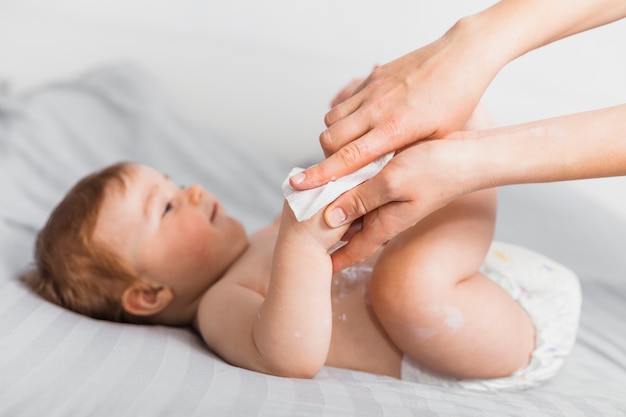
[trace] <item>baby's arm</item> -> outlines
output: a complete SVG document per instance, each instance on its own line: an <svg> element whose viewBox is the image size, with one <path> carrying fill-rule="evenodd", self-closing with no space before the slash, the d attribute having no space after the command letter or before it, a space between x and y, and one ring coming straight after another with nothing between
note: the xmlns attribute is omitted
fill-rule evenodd
<svg viewBox="0 0 626 417"><path fill-rule="evenodd" d="M330 229L324 223L321 211L305 222L298 223L289 207L285 202L271 267L270 283L265 298L259 292L231 280L218 282L202 300L199 313L199 328L207 344L226 360L238 366L266 373L294 377L313 377L325 363L329 347L332 330L331 293L332 263L328 251L341 237L345 229ZM267 255L253 261L262 271L262 264L268 262ZM269 239L268 244L274 243Z"/></svg>
<svg viewBox="0 0 626 417"><path fill-rule="evenodd" d="M328 228L323 220L322 210L306 222L298 222L287 203L285 203L278 237L274 253L271 280L265 301L259 310L260 318L255 324L253 334L259 353L267 362L272 364L280 374L284 374L310 377L316 374L326 361L332 332L331 290L332 264L328 251L341 237L346 229L337 230Z"/></svg>

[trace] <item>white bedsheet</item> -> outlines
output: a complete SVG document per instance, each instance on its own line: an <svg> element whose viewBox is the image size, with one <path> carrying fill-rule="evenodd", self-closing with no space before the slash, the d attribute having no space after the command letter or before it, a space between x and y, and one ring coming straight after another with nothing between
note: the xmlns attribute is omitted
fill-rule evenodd
<svg viewBox="0 0 626 417"><path fill-rule="evenodd" d="M424 416L626 416L626 259L626 223L560 184L503 188L496 237L542 252L576 271L582 278L583 307L578 340L572 354L557 377L541 387L523 392L478 392L421 385L365 373L326 368L313 380L278 378L232 367L210 353L195 335L180 329L113 324L82 317L37 299L18 282L15 275L30 263L34 236L54 204L77 179L85 173L121 158L153 165L183 184L201 183L213 191L251 232L274 217L282 205L280 183L291 165L233 138L223 138L210 131L193 127L176 114L145 74L127 65L100 69L75 81L44 87L20 97L0 97L0 416L154 416L158 415L273 416L417 415Z"/></svg>

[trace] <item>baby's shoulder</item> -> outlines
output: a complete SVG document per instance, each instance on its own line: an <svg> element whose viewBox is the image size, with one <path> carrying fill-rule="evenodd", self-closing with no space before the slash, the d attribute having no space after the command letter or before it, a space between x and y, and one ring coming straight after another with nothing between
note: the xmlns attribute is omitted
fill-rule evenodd
<svg viewBox="0 0 626 417"><path fill-rule="evenodd" d="M200 298L197 310L197 319L200 324L205 320L212 320L212 318L220 316L231 309L237 309L251 302L255 303L263 301L268 287L259 285L258 280L248 278L244 275L232 274L227 273L222 278L207 289Z"/></svg>
<svg viewBox="0 0 626 417"><path fill-rule="evenodd" d="M249 248L222 274L221 278L206 290L203 299L213 300L218 299L224 299L236 301L241 296L245 297L248 291L256 293L264 298L268 289L271 271L272 261L271 253L268 253L267 243L261 244L251 241Z"/></svg>

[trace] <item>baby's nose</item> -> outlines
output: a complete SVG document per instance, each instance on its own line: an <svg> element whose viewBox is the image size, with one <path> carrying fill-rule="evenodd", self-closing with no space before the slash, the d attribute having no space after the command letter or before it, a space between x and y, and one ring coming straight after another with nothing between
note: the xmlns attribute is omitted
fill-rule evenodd
<svg viewBox="0 0 626 417"><path fill-rule="evenodd" d="M202 202L204 191L202 187L198 185L194 185L194 186L189 187L186 189L190 203L194 205L198 205Z"/></svg>

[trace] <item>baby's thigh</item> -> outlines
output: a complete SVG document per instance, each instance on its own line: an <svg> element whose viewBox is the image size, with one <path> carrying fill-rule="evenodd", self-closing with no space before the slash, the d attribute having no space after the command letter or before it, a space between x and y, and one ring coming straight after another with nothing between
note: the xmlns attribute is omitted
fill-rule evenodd
<svg viewBox="0 0 626 417"><path fill-rule="evenodd" d="M437 290L442 291L475 274L483 263L493 238L496 210L496 189L491 189L470 194L454 201L430 215L393 239L385 246L374 267L373 291L413 292L418 296L425 290L430 291Z"/></svg>
<svg viewBox="0 0 626 417"><path fill-rule="evenodd" d="M434 371L459 378L488 378L506 375L524 366L533 347L533 325L523 308L497 284L479 272L492 242L495 203L492 207L489 199L496 196L484 194L475 199L451 204L400 235L386 246L373 269L370 285L370 298L374 312L396 346L419 363Z"/></svg>
<svg viewBox="0 0 626 417"><path fill-rule="evenodd" d="M373 270L370 285L370 298L373 309L382 325L398 347L406 353L426 350L430 351L434 344L448 347L462 345L465 338L448 332L448 329L455 330L456 323L463 317L463 322L472 321L477 301L484 298L471 296L476 292L489 295L502 289L480 277L478 272L485 258L492 240L495 218L495 191L489 190L481 193L475 193L453 202L390 241L381 253ZM450 344L452 337L460 343ZM464 331L468 338L472 335Z"/></svg>
<svg viewBox="0 0 626 417"><path fill-rule="evenodd" d="M432 318L434 300L446 299L452 288L465 273L460 270L472 270L465 267L461 268L450 257L450 251L446 249L447 243L439 241L438 234L422 234L417 226L400 235L386 245L375 264L371 275L369 293L373 309L380 321L389 333L401 333L407 335L404 330L409 326L415 328L433 327Z"/></svg>
<svg viewBox="0 0 626 417"><path fill-rule="evenodd" d="M373 308L382 324L392 333L404 333L402 329L409 325L417 328L432 327L436 308L432 308L434 301L447 299L457 283L478 271L491 239L481 238L489 226L488 222L479 228L476 219L468 220L464 205L456 204L436 212L406 231L397 236L384 247L373 269L370 284L370 297Z"/></svg>

